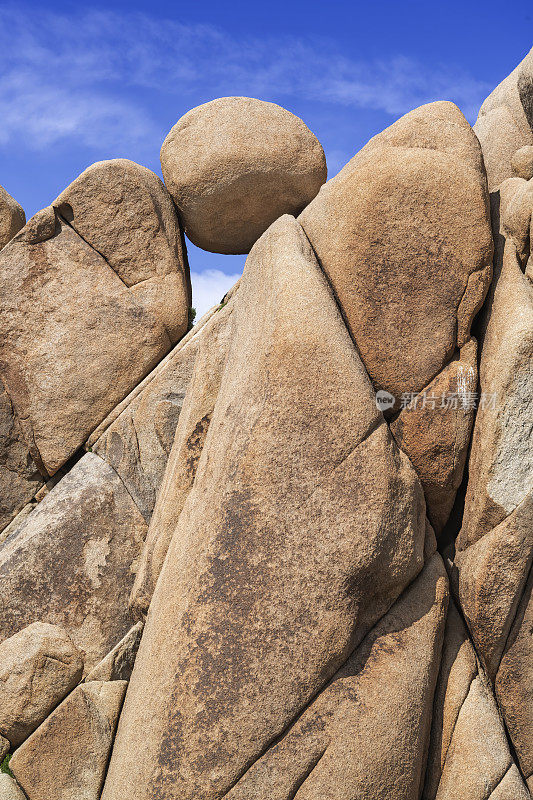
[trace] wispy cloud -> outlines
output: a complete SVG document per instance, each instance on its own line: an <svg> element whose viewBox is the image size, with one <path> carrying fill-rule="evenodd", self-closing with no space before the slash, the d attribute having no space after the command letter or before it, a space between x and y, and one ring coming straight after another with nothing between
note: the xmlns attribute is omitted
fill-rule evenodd
<svg viewBox="0 0 533 800"><path fill-rule="evenodd" d="M153 142L158 127L153 115L154 96L162 103L175 103L177 99L218 96L232 94L252 95L282 102L294 98L338 106L379 110L396 117L420 104L435 99L452 99L472 119L490 87L450 64L429 69L400 54L388 60L365 63L343 55L329 39L291 37L255 39L237 37L215 27L156 20L145 14L69 10L68 15L53 11L32 11L24 15L24 5L0 10L0 145L17 139L34 148L45 148L68 136L96 149L104 143L123 144Z"/></svg>
<svg viewBox="0 0 533 800"><path fill-rule="evenodd" d="M193 301L196 312L196 320L200 319L203 314L215 305L221 301L224 296L240 277L240 273L232 274L226 274L218 269L209 268L198 272L191 271L191 279L193 287Z"/></svg>

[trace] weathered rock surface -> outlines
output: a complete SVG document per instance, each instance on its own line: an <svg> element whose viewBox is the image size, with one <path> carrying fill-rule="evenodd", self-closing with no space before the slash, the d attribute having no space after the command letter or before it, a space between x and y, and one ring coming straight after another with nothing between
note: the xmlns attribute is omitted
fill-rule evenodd
<svg viewBox="0 0 533 800"><path fill-rule="evenodd" d="M0 800L27 800L24 794L13 778L3 772L0 776Z"/></svg>
<svg viewBox="0 0 533 800"><path fill-rule="evenodd" d="M461 797L470 800L515 800L527 799L528 791L513 760L495 700L486 678L477 665L476 657L465 627L452 602L446 626L442 662L436 691L431 738L423 800L456 800Z"/></svg>
<svg viewBox="0 0 533 800"><path fill-rule="evenodd" d="M69 185L52 204L62 216L94 250L101 254L109 266L147 308L153 302L155 315L163 321L171 342L175 343L184 335L188 326L188 309L191 304L191 291L186 252L179 223L171 197L159 178L146 168L126 159L116 159L94 163Z"/></svg>
<svg viewBox="0 0 533 800"><path fill-rule="evenodd" d="M528 181L533 177L533 145L529 145L521 148L514 154L511 162L512 170L514 175Z"/></svg>
<svg viewBox="0 0 533 800"><path fill-rule="evenodd" d="M346 661L349 655L423 567L425 520L422 488L407 458L399 452L375 404L373 391L306 237L293 218L284 216L268 230L249 256L234 310L235 334L199 465L157 584L121 719L103 797L112 800L126 793L134 800L152 797L221 797L289 726Z"/></svg>
<svg viewBox="0 0 533 800"><path fill-rule="evenodd" d="M207 323L194 346L199 351L194 364L194 371L181 412L172 448L150 525L131 596L131 605L135 613L142 616L146 615L158 578L183 506L194 481L196 471L216 402L233 332L233 314L234 300L230 299Z"/></svg>
<svg viewBox="0 0 533 800"><path fill-rule="evenodd" d="M99 681L104 681L129 680L131 675L142 635L144 626L142 622L138 622L101 662L94 667L85 679L86 682Z"/></svg>
<svg viewBox="0 0 533 800"><path fill-rule="evenodd" d="M425 494L428 516L437 534L441 532L450 514L458 488L461 484L475 412L475 395L477 388L477 349L475 340L470 339L461 349L457 357L446 366L421 393L412 399L391 424L390 429L398 445L409 457L421 481Z"/></svg>
<svg viewBox="0 0 533 800"><path fill-rule="evenodd" d="M127 682L123 681L85 683L79 686L69 696L15 753L10 762L10 768L23 789L32 800L99 800L101 789Z"/></svg>
<svg viewBox="0 0 533 800"><path fill-rule="evenodd" d="M98 252L77 233L51 207L39 213L0 253L0 293L3 305L0 326L0 371L13 408L22 426L31 457L51 475L77 450L103 418L155 365L171 347L166 305L169 298L161 297L161 314L152 299L146 302L142 292L152 292L149 279L129 288ZM173 295L171 299L174 315L181 300Z"/></svg>
<svg viewBox="0 0 533 800"><path fill-rule="evenodd" d="M474 130L482 146L490 191L494 190L506 179L513 175L513 158L516 152L523 147L533 145L533 51L531 51L518 66L489 96L482 105Z"/></svg>
<svg viewBox="0 0 533 800"><path fill-rule="evenodd" d="M24 210L4 188L0 185L0 250L21 230L26 222Z"/></svg>
<svg viewBox="0 0 533 800"><path fill-rule="evenodd" d="M0 644L0 732L13 746L17 746L37 728L54 708L81 680L84 663L80 652L63 629L57 626L43 623L33 623Z"/></svg>
<svg viewBox="0 0 533 800"><path fill-rule="evenodd" d="M316 800L327 797L345 800L356 797L392 797L403 800L419 796L423 780L434 690L438 672L447 603L447 581L440 556L435 555L418 578L370 633L351 657L281 739L248 769L227 795L228 800L289 800L295 796Z"/></svg>
<svg viewBox="0 0 533 800"><path fill-rule="evenodd" d="M0 735L0 763L1 763L11 748L10 742L6 739Z"/></svg>
<svg viewBox="0 0 533 800"><path fill-rule="evenodd" d="M133 573L148 527L122 482L110 466L93 453L87 453L10 535L0 547L0 637L6 638L32 622L41 621L62 626L84 654L87 671L96 665L128 631L135 621L128 611L127 604L133 581Z"/></svg>
<svg viewBox="0 0 533 800"><path fill-rule="evenodd" d="M373 139L326 185L299 218L332 285L368 373L376 387L391 392L398 400L404 392L419 392L441 371L458 347L462 347L469 338L471 322L486 293L491 275L492 245L487 188L478 141L460 111L453 104L441 102L415 110Z"/></svg>
<svg viewBox="0 0 533 800"><path fill-rule="evenodd" d="M282 214L297 214L314 198L327 176L325 156L318 140L300 119L278 105L247 97L226 97L214 100L191 110L180 119L167 136L161 149L161 164L165 182L177 205L188 236L196 245L210 251L224 253L247 253L258 238Z"/></svg>

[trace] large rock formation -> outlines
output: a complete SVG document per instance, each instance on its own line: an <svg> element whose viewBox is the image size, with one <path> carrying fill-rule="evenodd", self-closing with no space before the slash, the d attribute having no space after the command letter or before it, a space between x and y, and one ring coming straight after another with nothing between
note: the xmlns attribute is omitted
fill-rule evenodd
<svg viewBox="0 0 533 800"><path fill-rule="evenodd" d="M262 233L283 213L298 214L313 198L326 179L326 161L321 145L302 120L275 104L244 97L228 97L218 99L193 109L178 121L166 138L161 149L161 162L164 179L177 205L188 236L195 244L207 250L223 253L247 253Z"/></svg>
<svg viewBox="0 0 533 800"><path fill-rule="evenodd" d="M275 105L241 98L224 98L191 111L173 128L162 149L163 172L179 209L154 174L126 160L101 162L89 168L14 237L0 253L0 674L0 800L68 800L528 800L533 784L533 249L532 71L530 55L484 105L476 127L484 151L460 111L447 101L418 108L377 136L326 186L322 148L302 122ZM178 210L193 238L213 250L250 250L242 280L187 334L191 296Z"/></svg>

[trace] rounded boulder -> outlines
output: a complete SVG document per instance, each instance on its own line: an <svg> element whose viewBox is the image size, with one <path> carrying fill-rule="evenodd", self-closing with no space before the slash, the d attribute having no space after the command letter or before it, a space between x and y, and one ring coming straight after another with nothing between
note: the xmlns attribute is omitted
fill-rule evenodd
<svg viewBox="0 0 533 800"><path fill-rule="evenodd" d="M167 136L161 148L161 163L164 180L178 208L188 237L194 244L208 251L230 254L247 253L262 234L277 218L286 213L296 215L315 197L327 176L325 156L319 141L299 118L276 104L246 97L228 97L217 99L192 109L180 119Z"/></svg>

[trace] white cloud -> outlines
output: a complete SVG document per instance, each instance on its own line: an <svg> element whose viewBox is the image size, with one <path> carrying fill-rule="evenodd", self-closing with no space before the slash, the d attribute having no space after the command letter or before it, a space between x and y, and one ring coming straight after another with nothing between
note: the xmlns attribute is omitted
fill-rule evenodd
<svg viewBox="0 0 533 800"><path fill-rule="evenodd" d="M226 274L218 269L209 268L199 272L191 271L191 278L193 294L193 305L196 310L196 320L198 321L204 313L217 304L220 303L223 297L236 282L240 277L240 273L232 274Z"/></svg>
<svg viewBox="0 0 533 800"><path fill-rule="evenodd" d="M0 8L0 115L2 126L0 142L21 141L32 148L49 147L66 136L98 149L104 144L147 143L153 151L153 142L161 138L153 114L154 103L195 104L200 96L206 98L230 94L245 94L290 103L291 98L348 107L381 110L395 117L431 99L454 99L471 120L491 87L448 64L430 69L400 54L385 61L362 62L339 53L336 43L324 38L239 38L214 27L153 19L148 14L69 10L68 14L33 8L24 13L24 3Z"/></svg>

